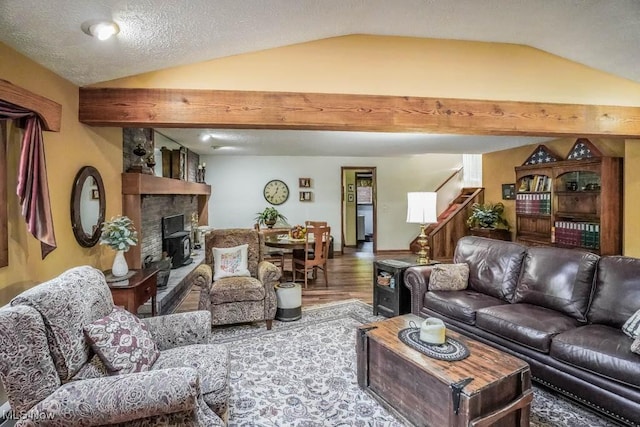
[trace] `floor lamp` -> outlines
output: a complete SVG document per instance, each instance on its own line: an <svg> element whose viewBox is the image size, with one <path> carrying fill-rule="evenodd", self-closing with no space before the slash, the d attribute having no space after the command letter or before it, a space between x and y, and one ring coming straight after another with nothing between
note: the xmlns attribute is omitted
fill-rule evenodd
<svg viewBox="0 0 640 427"><path fill-rule="evenodd" d="M418 253L417 264L429 264L429 251L428 240L424 230L428 224L437 223L436 203L437 197L437 193L433 192L410 192L406 194L408 199L407 218L407 223L418 223L421 227L417 242L420 246L420 250Z"/></svg>

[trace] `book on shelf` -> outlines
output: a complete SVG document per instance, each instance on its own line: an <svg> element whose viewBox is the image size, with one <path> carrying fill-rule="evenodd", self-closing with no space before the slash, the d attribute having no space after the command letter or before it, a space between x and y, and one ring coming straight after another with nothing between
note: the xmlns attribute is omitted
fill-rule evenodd
<svg viewBox="0 0 640 427"><path fill-rule="evenodd" d="M530 194L532 193L518 193L516 196L516 214L551 214L551 197L550 193Z"/></svg>
<svg viewBox="0 0 640 427"><path fill-rule="evenodd" d="M587 222L561 221L556 221L554 224L554 228L553 232L555 242L561 245L581 247L591 249L599 249L599 243L600 239L599 230L599 224Z"/></svg>

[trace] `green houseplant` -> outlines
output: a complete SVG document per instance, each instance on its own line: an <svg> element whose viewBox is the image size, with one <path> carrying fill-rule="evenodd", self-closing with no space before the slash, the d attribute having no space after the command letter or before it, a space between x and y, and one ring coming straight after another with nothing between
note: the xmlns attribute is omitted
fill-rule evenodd
<svg viewBox="0 0 640 427"><path fill-rule="evenodd" d="M503 203L499 202L497 203L487 203L483 204L475 203L472 206L472 213L467 220L467 225L472 228L478 228L501 229L509 230L509 225L507 221L504 217L504 207Z"/></svg>
<svg viewBox="0 0 640 427"><path fill-rule="evenodd" d="M138 242L136 230L131 219L125 216L112 217L110 221L105 221L102 225L100 241L100 245L107 245L116 251L116 256L113 263L111 274L116 277L126 276L129 270L124 254L131 246L135 246Z"/></svg>
<svg viewBox="0 0 640 427"><path fill-rule="evenodd" d="M262 212L258 212L255 219L259 225L265 225L269 228L272 228L278 220L286 221L288 219L283 215L274 207L266 207Z"/></svg>

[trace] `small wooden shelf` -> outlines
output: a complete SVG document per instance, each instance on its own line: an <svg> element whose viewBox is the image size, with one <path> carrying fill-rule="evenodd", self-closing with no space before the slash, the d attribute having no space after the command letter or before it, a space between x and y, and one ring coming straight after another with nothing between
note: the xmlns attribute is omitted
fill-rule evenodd
<svg viewBox="0 0 640 427"><path fill-rule="evenodd" d="M576 191L556 191L555 193L556 195L567 196L577 196L584 195L582 196L595 195L600 194L600 190L578 190Z"/></svg>
<svg viewBox="0 0 640 427"><path fill-rule="evenodd" d="M572 219L584 222L588 222L599 223L601 218L596 214L585 214L569 212L565 212L557 211L556 214L556 219Z"/></svg>
<svg viewBox="0 0 640 427"><path fill-rule="evenodd" d="M550 214L538 213L518 213L517 215L521 217L538 218L550 218L551 215Z"/></svg>
<svg viewBox="0 0 640 427"><path fill-rule="evenodd" d="M146 195L150 194L165 195L211 195L211 185L186 181L138 173L122 173L122 195Z"/></svg>

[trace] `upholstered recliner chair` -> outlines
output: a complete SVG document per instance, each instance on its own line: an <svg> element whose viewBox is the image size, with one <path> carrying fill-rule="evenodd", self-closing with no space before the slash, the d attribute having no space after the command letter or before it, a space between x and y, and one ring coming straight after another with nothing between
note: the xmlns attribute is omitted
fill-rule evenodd
<svg viewBox="0 0 640 427"><path fill-rule="evenodd" d="M252 229L220 229L211 231L205 236L205 264L198 266L196 284L201 287L199 305L199 309L210 311L212 325L218 325L261 321L265 320L267 329L271 329L272 322L275 316L277 306L274 286L278 283L281 276L281 270L271 263L263 260L264 235ZM214 280L216 268L214 261L214 248L229 248L238 247L247 244L247 265L248 275L227 277Z"/></svg>
<svg viewBox="0 0 640 427"><path fill-rule="evenodd" d="M209 344L211 329L209 312L201 311L142 319L142 329L151 334L157 359L143 372L110 374L85 337L86 328L115 313L140 323L140 319L114 307L112 297L102 272L92 267L84 266L70 269L56 278L23 292L0 310L0 377L6 390L13 414L20 417L17 426L91 426L114 425L139 426L169 425L176 426L224 426L227 412L229 389L228 381L229 367L228 351L225 346Z"/></svg>

